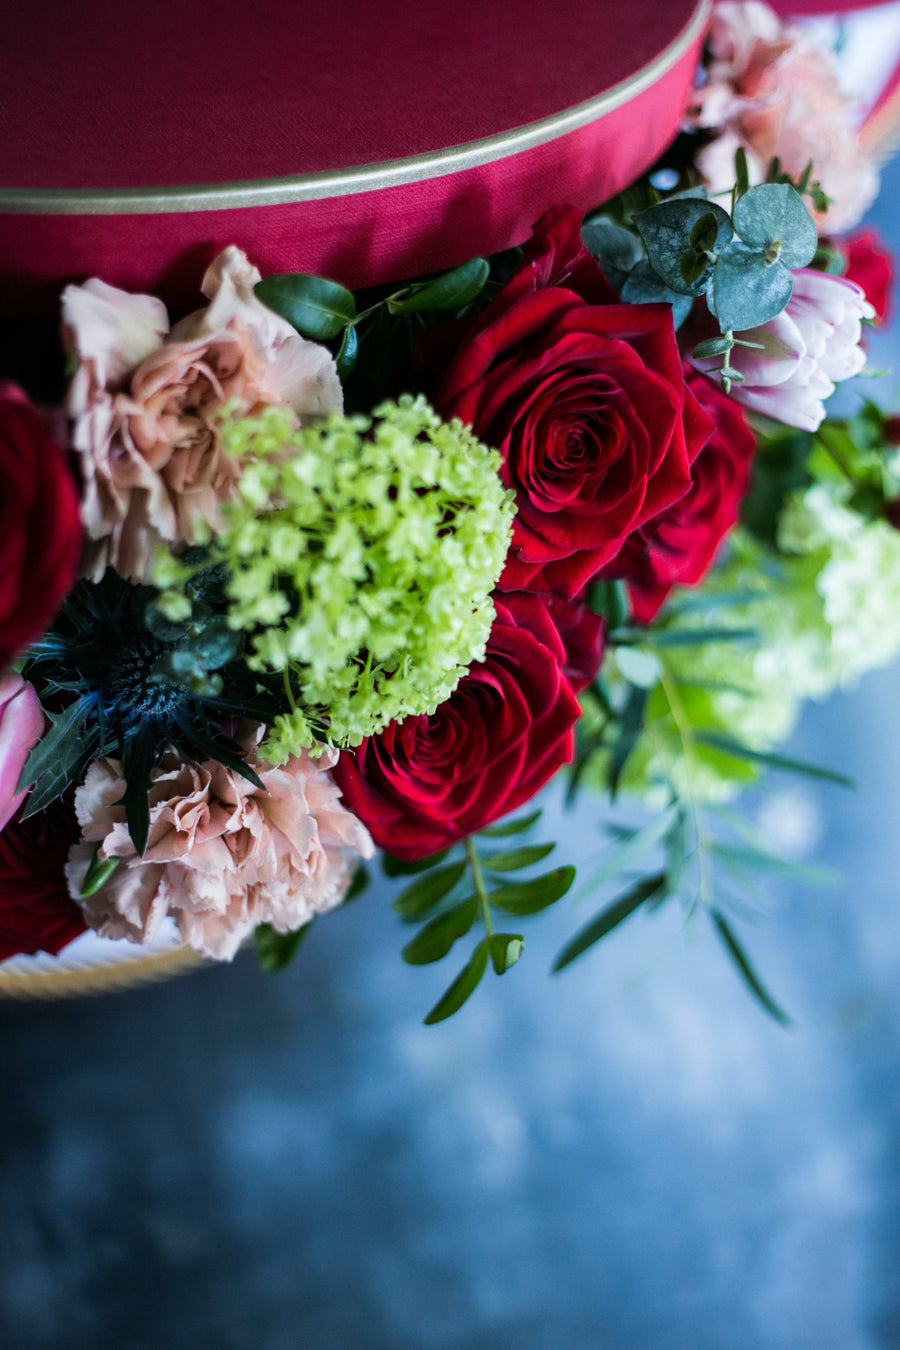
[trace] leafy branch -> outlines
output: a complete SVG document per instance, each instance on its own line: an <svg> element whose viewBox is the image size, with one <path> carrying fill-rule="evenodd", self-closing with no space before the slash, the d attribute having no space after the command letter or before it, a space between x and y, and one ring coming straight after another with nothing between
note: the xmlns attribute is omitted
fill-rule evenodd
<svg viewBox="0 0 900 1350"><path fill-rule="evenodd" d="M407 864L385 856L385 869L390 876L412 871L420 873L394 899L393 908L409 922L424 924L400 953L409 964L422 965L440 961L480 922L484 932L454 980L424 1018L426 1025L442 1021L457 1011L477 988L490 963L497 975L502 975L518 962L524 947L524 934L496 930L495 910L519 918L533 915L557 902L571 887L576 872L573 866L560 867L538 876L508 881L507 876L535 867L553 851L555 844L520 844L495 851L482 851L483 840L501 839L524 834L539 818L540 811L482 830L479 836L470 836L452 850L444 850L423 862ZM447 858L461 850L462 856Z"/></svg>

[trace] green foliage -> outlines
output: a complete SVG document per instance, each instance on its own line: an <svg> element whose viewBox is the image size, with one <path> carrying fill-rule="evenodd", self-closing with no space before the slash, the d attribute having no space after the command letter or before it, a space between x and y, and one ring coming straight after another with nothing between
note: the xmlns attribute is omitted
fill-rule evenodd
<svg viewBox="0 0 900 1350"><path fill-rule="evenodd" d="M321 341L336 337L348 323L353 323L357 316L356 302L352 293L344 287L325 278L301 273L269 276L256 284L255 292L259 300L287 320L304 336Z"/></svg>
<svg viewBox="0 0 900 1350"><path fill-rule="evenodd" d="M258 961L261 967L270 972L277 972L287 967L295 958L301 946L306 940L315 920L311 920L299 928L285 933L276 931L270 924L259 924L254 931L254 936Z"/></svg>
<svg viewBox="0 0 900 1350"><path fill-rule="evenodd" d="M531 868L543 861L554 848L553 844L521 844L514 848L481 852L474 835L458 846L464 855L446 863L447 850L426 861L423 871L396 896L392 907L408 921L424 924L402 950L403 959L412 965L429 964L443 959L480 919L484 932L458 975L424 1020L429 1024L448 1018L471 996L490 964L497 975L505 974L522 957L524 935L494 930L494 910L518 916L532 915L557 902L571 888L576 869L567 866L512 882L505 879L509 874ZM480 833L490 838L509 838L526 833L542 814L537 812L489 827Z"/></svg>

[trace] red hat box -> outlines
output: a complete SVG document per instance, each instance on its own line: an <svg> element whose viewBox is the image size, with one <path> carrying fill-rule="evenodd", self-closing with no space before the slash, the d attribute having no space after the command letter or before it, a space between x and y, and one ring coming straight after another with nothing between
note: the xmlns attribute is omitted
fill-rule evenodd
<svg viewBox="0 0 900 1350"><path fill-rule="evenodd" d="M606 199L647 168L677 133L707 24L711 0L569 0L564 10L543 0L443 0L443 4L400 4L393 0L264 0L250 8L233 0L206 7L177 0L134 0L118 8L98 0L63 6L55 0L7 6L0 22L0 102L6 127L0 145L0 307L7 314L48 309L64 282L94 274L129 290L155 292L174 304L193 303L203 266L225 244L241 245L264 273L301 270L332 275L353 288L415 275L522 242L545 208L564 200L586 209Z"/></svg>

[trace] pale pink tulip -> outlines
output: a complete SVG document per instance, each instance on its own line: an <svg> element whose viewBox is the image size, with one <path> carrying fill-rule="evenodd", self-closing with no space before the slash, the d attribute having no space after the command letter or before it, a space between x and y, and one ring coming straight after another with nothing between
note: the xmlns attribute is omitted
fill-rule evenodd
<svg viewBox="0 0 900 1350"><path fill-rule="evenodd" d="M824 402L834 391L836 383L861 372L867 358L860 344L863 319L872 319L875 312L859 286L846 279L810 269L795 270L793 295L784 311L764 325L735 335L757 347L736 346L731 353L731 364L743 377L743 382L733 382L730 395L744 406L783 423L809 431L816 431L825 416ZM721 358L691 360L698 369L710 375L721 366Z"/></svg>
<svg viewBox="0 0 900 1350"><path fill-rule="evenodd" d="M0 831L4 828L20 806L27 793L15 791L29 751L40 741L44 726L44 717L34 686L24 680L22 676L10 668L0 673Z"/></svg>

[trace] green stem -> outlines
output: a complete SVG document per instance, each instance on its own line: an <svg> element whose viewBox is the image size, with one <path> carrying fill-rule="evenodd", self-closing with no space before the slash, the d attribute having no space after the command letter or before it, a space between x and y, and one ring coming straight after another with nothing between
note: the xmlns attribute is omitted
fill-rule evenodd
<svg viewBox="0 0 900 1350"><path fill-rule="evenodd" d="M663 664L660 676L660 683L668 701L674 723L681 742L685 766L687 791L697 844L697 856L699 877L698 890L698 901L704 905L709 905L713 898L708 849L709 838L704 828L701 811L695 787L694 772L694 735L677 691L677 686Z"/></svg>
<svg viewBox="0 0 900 1350"><path fill-rule="evenodd" d="M465 841L465 848L472 875L473 881L478 899L485 928L488 939L493 935L493 929L489 899L485 887L480 863L471 837L467 837Z"/></svg>

